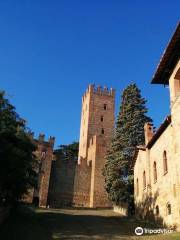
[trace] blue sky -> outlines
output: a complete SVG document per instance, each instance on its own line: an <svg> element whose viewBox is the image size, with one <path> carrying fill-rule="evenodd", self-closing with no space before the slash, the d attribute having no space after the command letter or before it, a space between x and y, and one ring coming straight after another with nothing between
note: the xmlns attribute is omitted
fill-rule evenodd
<svg viewBox="0 0 180 240"><path fill-rule="evenodd" d="M161 86L149 84L162 54L170 38L179 19L180 4L178 0L166 1L161 1L99 0L76 1L70 0L34 0L30 1L24 0L11 1L7 0L0 0L0 88L6 91L12 104L16 106L18 113L27 121L29 126L37 135L41 132L45 133L47 137L51 135L56 137L56 145L69 143L79 138L81 103L81 97L89 83L116 88L116 111L118 111L121 91L129 84L135 82L142 91L142 95L148 100L149 115L153 118L155 125L158 126L169 112L169 100L168 89Z"/></svg>

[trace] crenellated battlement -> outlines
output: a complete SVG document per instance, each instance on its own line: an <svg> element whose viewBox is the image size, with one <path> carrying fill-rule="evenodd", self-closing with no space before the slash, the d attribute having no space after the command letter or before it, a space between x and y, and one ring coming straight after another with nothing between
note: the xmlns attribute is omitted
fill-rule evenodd
<svg viewBox="0 0 180 240"><path fill-rule="evenodd" d="M115 90L112 88L108 89L105 85L104 87L97 85L99 86L95 86L95 84L90 84L87 89L85 93L82 98L83 102L85 98L90 94L106 95L107 96L114 97L115 95Z"/></svg>
<svg viewBox="0 0 180 240"><path fill-rule="evenodd" d="M45 135L41 133L40 132L38 139L39 142L41 143L45 142L51 144L49 145L53 146L55 141L55 137L50 136L48 140L49 141L45 141Z"/></svg>
<svg viewBox="0 0 180 240"><path fill-rule="evenodd" d="M47 143L45 144L49 144L52 148L54 145L55 141L55 137L50 136L48 140L46 142L45 138L45 134L41 133L39 135L37 139L35 139L34 134L34 132L29 131L27 134L30 139L33 140L37 141L42 144Z"/></svg>

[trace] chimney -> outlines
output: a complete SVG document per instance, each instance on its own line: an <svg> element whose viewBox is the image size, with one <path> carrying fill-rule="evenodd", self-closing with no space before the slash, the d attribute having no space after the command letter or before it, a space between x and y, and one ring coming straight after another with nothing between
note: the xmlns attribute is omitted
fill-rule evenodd
<svg viewBox="0 0 180 240"><path fill-rule="evenodd" d="M148 122L146 123L145 123L144 127L145 141L145 145L147 145L150 141L154 135L153 128L153 127L152 123Z"/></svg>

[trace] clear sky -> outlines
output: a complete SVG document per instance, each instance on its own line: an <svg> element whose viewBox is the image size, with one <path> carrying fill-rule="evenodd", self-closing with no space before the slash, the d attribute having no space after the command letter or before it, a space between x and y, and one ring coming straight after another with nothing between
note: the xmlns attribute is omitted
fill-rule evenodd
<svg viewBox="0 0 180 240"><path fill-rule="evenodd" d="M179 0L168 1L164 0L139 1L125 0L35 0L28 1L24 0L0 0L0 88L6 91L12 104L16 106L18 113L27 121L29 126L37 135L41 132L45 133L47 137L51 135L56 137L56 145L71 143L79 138L81 103L81 98L89 83L116 88L116 112L118 111L121 91L129 84L135 82L142 91L142 95L148 100L149 115L153 118L155 125L158 126L169 112L169 104L168 89L161 86L149 84L162 54L179 20L180 6Z"/></svg>

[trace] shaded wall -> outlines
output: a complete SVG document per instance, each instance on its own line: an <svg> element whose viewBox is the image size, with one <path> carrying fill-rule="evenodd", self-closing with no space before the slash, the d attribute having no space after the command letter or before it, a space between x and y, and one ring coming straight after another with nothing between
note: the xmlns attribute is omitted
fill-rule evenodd
<svg viewBox="0 0 180 240"><path fill-rule="evenodd" d="M56 207L71 206L73 201L74 183L76 167L77 163L77 159L65 160L57 157L56 161L53 161L52 166L51 172L49 189L48 204L52 207Z"/></svg>

